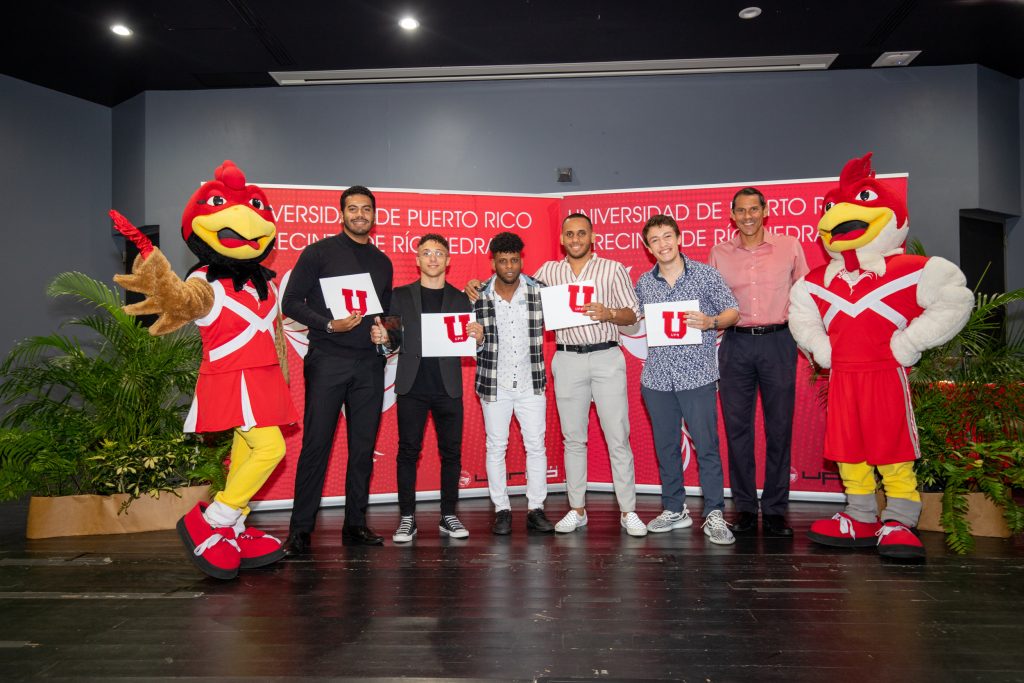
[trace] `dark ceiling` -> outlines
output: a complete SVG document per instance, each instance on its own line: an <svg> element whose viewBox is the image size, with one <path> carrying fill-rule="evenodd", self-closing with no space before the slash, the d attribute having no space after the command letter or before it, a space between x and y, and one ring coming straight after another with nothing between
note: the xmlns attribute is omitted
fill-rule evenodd
<svg viewBox="0 0 1024 683"><path fill-rule="evenodd" d="M105 105L115 105L143 91L232 87L276 87L269 71L451 66L677 59L839 53L831 69L867 68L884 51L923 50L911 67L977 63L1019 79L1024 77L1024 0L660 0L626 2L622 0L346 0L153 0L145 3L122 0L21 0L3 13L2 73ZM395 22L408 11L423 24L416 33L403 32ZM136 31L128 40L117 37L107 28L119 20ZM738 11L752 4L763 8L762 16L748 22L738 18Z"/></svg>

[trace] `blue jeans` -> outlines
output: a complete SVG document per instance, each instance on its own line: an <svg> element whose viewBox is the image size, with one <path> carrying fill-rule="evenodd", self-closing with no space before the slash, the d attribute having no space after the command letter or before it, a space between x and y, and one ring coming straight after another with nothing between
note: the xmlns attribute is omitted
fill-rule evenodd
<svg viewBox="0 0 1024 683"><path fill-rule="evenodd" d="M662 391L641 387L641 392L651 420L662 488L663 509L678 513L683 510L685 497L682 456L682 421L685 420L687 428L696 448L705 515L711 510L724 510L723 469L719 449L717 425L717 406L716 383L712 382L692 390Z"/></svg>

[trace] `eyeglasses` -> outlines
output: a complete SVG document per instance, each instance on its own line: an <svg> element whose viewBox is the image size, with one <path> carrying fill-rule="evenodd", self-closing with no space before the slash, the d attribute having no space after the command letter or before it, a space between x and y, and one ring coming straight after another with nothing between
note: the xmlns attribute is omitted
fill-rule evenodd
<svg viewBox="0 0 1024 683"><path fill-rule="evenodd" d="M440 249L428 250L423 250L418 253L419 256L423 258L428 258L432 256L441 259L447 258L448 254L446 251Z"/></svg>

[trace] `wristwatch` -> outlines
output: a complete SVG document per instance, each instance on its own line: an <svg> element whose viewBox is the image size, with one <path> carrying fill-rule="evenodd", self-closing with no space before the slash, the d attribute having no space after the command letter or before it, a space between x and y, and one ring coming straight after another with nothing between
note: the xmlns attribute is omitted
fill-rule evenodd
<svg viewBox="0 0 1024 683"><path fill-rule="evenodd" d="M328 334L333 334L334 332L333 325L332 327L333 320L328 320L327 325L326 323L325 329Z"/></svg>
<svg viewBox="0 0 1024 683"><path fill-rule="evenodd" d="M717 316L713 318L713 329L717 330L718 328L718 318Z"/></svg>

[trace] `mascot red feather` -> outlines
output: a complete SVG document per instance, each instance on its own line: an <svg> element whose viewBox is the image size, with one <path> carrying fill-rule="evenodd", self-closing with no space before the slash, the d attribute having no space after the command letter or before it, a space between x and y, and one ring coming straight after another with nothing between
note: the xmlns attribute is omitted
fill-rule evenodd
<svg viewBox="0 0 1024 683"><path fill-rule="evenodd" d="M276 231L269 202L260 187L246 184L243 172L229 160L215 170L215 179L204 183L190 199L183 213L181 231L187 245L199 260L184 281L173 272L165 256L119 213L111 211L116 227L140 248L130 275L115 275L115 281L126 289L146 294L144 301L124 308L130 315L159 314L149 332L164 335L192 321L199 327L204 350L194 399L185 424L185 432L235 431L226 486L211 504L200 503L178 522L177 529L193 561L203 572L220 579L234 578L240 569L264 566L285 556L279 540L245 524L250 499L266 481L286 452L280 426L298 421L282 371L277 292L272 280L274 273L261 265L274 248Z"/></svg>
<svg viewBox="0 0 1024 683"><path fill-rule="evenodd" d="M818 233L832 260L796 283L791 291L790 328L796 341L822 367L831 368L824 456L837 462L847 498L846 509L831 518L814 522L808 534L812 541L837 547L876 547L883 557L922 558L925 551L915 531L921 507L913 465L920 454L906 370L918 361L922 351L943 344L957 334L971 315L973 296L960 269L945 259L904 254L909 222L906 205L897 192L874 176L870 154L845 164L838 187L826 194ZM877 471L888 499L880 519L875 495Z"/></svg>

